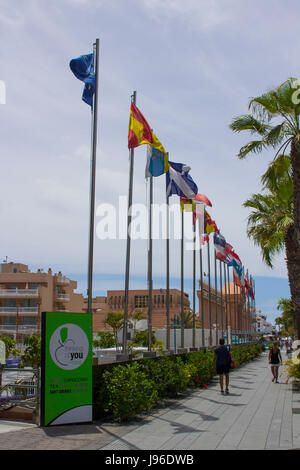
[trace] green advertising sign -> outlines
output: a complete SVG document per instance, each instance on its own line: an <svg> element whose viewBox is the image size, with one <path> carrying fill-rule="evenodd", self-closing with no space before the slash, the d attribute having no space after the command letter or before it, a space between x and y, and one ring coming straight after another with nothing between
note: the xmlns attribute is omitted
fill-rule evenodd
<svg viewBox="0 0 300 470"><path fill-rule="evenodd" d="M92 421L92 314L83 313L42 312L42 358L41 403L41 426L76 423Z"/></svg>

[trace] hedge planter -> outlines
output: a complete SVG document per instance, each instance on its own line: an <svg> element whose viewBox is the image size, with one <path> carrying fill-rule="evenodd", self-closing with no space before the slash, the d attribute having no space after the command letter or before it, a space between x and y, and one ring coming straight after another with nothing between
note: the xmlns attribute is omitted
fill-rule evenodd
<svg viewBox="0 0 300 470"><path fill-rule="evenodd" d="M161 400L176 396L187 389L196 387L207 388L208 384L216 374L214 363L214 352L210 350L186 353L176 356L162 356L151 359L142 359L119 364L98 365L93 367L93 405L94 419L112 417L119 421L131 419L138 415L151 409ZM261 351L261 345L237 345L231 347L231 353L236 367L257 357Z"/></svg>

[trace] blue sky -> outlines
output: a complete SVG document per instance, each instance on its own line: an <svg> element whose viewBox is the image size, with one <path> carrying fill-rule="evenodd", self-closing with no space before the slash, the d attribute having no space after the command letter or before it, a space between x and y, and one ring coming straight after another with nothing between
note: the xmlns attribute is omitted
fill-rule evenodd
<svg viewBox="0 0 300 470"><path fill-rule="evenodd" d="M298 76L299 59L298 34L299 3L295 0L280 1L274 0L243 2L236 0L54 0L19 0L15 2L0 0L0 79L6 84L6 105L0 105L1 124L0 137L2 169L0 211L3 228L0 239L2 256L37 267L60 270L78 279L80 291L85 292L88 248L90 153L90 109L81 99L82 83L74 78L69 68L70 59L91 51L96 36L101 40L96 204L109 203L117 206L119 195L127 196L128 186L128 160L127 137L130 97L133 90L137 90L137 103L170 155L170 160L188 164L201 192L207 195L213 204L210 212L224 235L257 281L257 307L267 312L269 320L275 315L278 297L289 295L284 254L276 259L273 271L263 265L259 250L246 236L247 211L241 205L251 194L260 191L260 178L273 156L271 152L252 156L240 162L235 155L249 137L245 135L236 135L228 128L233 116L246 113L249 99L281 83L290 76ZM99 240L95 238L95 294L104 293L113 275L115 288L123 288L123 276L125 265L125 240ZM132 246L132 286L146 287L147 242L138 239ZM134 202L147 203L145 176L145 147L135 151ZM164 243L156 242L153 268L156 285L163 282L165 269ZM171 248L171 272L175 285L180 274L179 243L174 241ZM164 201L164 180L158 177L154 183L155 202ZM187 254L185 262L186 287L192 274L191 255Z"/></svg>

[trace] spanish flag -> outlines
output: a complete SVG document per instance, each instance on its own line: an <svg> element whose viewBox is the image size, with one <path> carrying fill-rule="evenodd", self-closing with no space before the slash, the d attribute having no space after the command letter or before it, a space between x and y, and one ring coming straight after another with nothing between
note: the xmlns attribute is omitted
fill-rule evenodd
<svg viewBox="0 0 300 470"><path fill-rule="evenodd" d="M161 174L166 173L169 168L168 156L163 146L160 141L152 131L150 126L141 112L132 101L130 111L129 127L128 136L128 148L132 149L144 144L147 144L157 150L164 161L164 166L163 170Z"/></svg>
<svg viewBox="0 0 300 470"><path fill-rule="evenodd" d="M209 213L206 210L205 213L205 225L204 223L205 229L205 233L208 234L212 233L213 232L219 232L219 230L215 222L215 221L212 220Z"/></svg>
<svg viewBox="0 0 300 470"><path fill-rule="evenodd" d="M182 197L180 197L180 201L181 211L189 212L193 212L194 211L196 207L194 199L189 199Z"/></svg>

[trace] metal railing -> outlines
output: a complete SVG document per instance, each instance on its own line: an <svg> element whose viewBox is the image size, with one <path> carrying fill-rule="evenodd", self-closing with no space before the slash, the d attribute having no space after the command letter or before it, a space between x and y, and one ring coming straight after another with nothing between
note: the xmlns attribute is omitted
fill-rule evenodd
<svg viewBox="0 0 300 470"><path fill-rule="evenodd" d="M65 294L57 293L56 298L58 299L56 300L61 300L68 301L70 298L69 294Z"/></svg>
<svg viewBox="0 0 300 470"><path fill-rule="evenodd" d="M0 314L16 315L19 314L38 314L38 307L32 307L0 307Z"/></svg>
<svg viewBox="0 0 300 470"><path fill-rule="evenodd" d="M37 297L39 296L38 289L21 289L15 288L17 289L0 289L0 297L29 297L27 296L33 297Z"/></svg>
<svg viewBox="0 0 300 470"><path fill-rule="evenodd" d="M5 384L4 386L0 388L0 410L6 410L15 406L20 406L31 409L36 409L37 403L37 380L34 375L31 377L23 377L18 380L17 381Z"/></svg>
<svg viewBox="0 0 300 470"><path fill-rule="evenodd" d="M69 285L70 283L70 279L66 278L68 277L62 276L57 276L56 279L56 283L58 284Z"/></svg>

